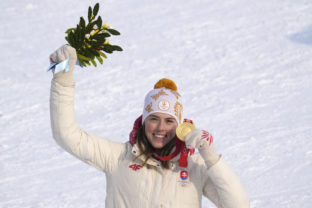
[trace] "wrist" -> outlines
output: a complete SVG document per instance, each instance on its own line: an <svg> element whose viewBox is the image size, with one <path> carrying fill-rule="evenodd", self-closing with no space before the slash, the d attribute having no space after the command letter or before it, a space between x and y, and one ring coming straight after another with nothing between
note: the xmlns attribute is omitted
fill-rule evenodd
<svg viewBox="0 0 312 208"><path fill-rule="evenodd" d="M56 74L53 74L53 80L59 84L65 87L72 87L74 86L73 73L72 71L66 72L63 71Z"/></svg>
<svg viewBox="0 0 312 208"><path fill-rule="evenodd" d="M208 168L212 167L214 165L220 160L221 156L222 155L215 154L213 155L212 155L209 157L205 159L204 160L207 167Z"/></svg>
<svg viewBox="0 0 312 208"><path fill-rule="evenodd" d="M208 168L209 168L219 161L221 155L220 155L216 153L214 147L212 146L207 147L209 148L200 148L198 149L201 156L205 162L207 167Z"/></svg>

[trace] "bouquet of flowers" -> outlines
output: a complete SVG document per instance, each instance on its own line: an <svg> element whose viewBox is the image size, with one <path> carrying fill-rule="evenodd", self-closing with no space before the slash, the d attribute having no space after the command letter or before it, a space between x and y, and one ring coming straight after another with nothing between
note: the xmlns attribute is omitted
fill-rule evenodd
<svg viewBox="0 0 312 208"><path fill-rule="evenodd" d="M97 3L92 10L91 5L88 9L88 23L86 24L85 18L81 17L78 25L74 28L69 28L65 33L68 35L64 38L67 40L68 44L75 48L77 52L77 58L81 65L85 67L92 63L96 68L97 64L95 60L96 58L100 64L103 64L103 58L107 58L106 53L112 53L115 51L122 51L121 47L117 45L113 45L106 39L112 35L121 35L117 30L111 28L107 25L103 24L101 16L96 17L98 13L99 9L99 3Z"/></svg>

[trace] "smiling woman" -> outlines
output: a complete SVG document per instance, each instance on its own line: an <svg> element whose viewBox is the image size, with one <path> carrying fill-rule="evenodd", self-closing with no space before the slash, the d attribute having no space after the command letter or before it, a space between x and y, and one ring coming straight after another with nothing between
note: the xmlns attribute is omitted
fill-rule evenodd
<svg viewBox="0 0 312 208"><path fill-rule="evenodd" d="M156 149L161 149L173 139L174 139L176 130L177 124L176 120L171 116L166 114L160 113L154 113L146 118L145 123L145 133L150 144Z"/></svg>
<svg viewBox="0 0 312 208"><path fill-rule="evenodd" d="M176 142L175 131L176 131L177 123L175 119L171 116L166 114L160 113L154 113L147 117L144 123L139 130L138 135L135 139L137 140L138 147L141 153L145 158L143 165L146 165L147 161L152 158L167 156L171 153L175 146ZM168 169L169 167L169 160L159 160L163 168Z"/></svg>
<svg viewBox="0 0 312 208"><path fill-rule="evenodd" d="M138 138L138 146L140 150L141 154L146 156L144 163L144 166L150 158L155 157L159 159L163 167L167 169L169 168L169 161L173 155L168 157L173 150L175 146L177 150L176 141L176 129L178 124L181 123L181 117L183 108L181 102L181 96L177 91L177 87L175 83L171 80L164 78L156 83L153 90L148 93L145 98L143 113L142 118L142 124ZM161 158L166 156L170 159L163 159ZM179 153L176 150L174 153L175 154ZM175 107L177 106L182 106L179 108Z"/></svg>
<svg viewBox="0 0 312 208"><path fill-rule="evenodd" d="M216 153L214 149L212 136L208 132L193 128L185 137L185 142L176 137L176 130L182 119L183 105L180 95L174 82L167 79L161 79L145 97L142 115L137 118L130 134L130 141L123 143L115 142L98 136L82 130L75 120L73 71L77 58L75 49L65 45L54 52L50 57L53 62L61 62L69 58L69 71L56 73L52 81L50 105L52 131L55 141L72 155L104 172L107 179L107 187L106 208L119 207L150 207L195 208L201 207L202 196L209 198L216 206L224 208L249 208L249 203L247 195L238 178L221 156ZM194 147L198 149L199 154L193 154Z"/></svg>

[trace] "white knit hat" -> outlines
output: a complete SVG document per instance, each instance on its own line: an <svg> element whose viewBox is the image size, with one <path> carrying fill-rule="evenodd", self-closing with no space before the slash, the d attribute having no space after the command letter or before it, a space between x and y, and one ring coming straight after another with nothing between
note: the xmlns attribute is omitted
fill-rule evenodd
<svg viewBox="0 0 312 208"><path fill-rule="evenodd" d="M156 83L153 90L150 91L145 97L143 113L142 123L144 123L144 120L151 114L159 112L160 113L164 113L173 116L176 120L178 124L180 124L182 119L183 105L182 106L181 96L177 91L177 87L173 81L165 78L163 78Z"/></svg>

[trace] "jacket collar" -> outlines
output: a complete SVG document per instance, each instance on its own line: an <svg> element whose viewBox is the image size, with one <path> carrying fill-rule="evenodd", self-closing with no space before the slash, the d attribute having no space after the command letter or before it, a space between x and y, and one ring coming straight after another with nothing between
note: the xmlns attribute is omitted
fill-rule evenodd
<svg viewBox="0 0 312 208"><path fill-rule="evenodd" d="M140 148L139 150L138 144L134 144L132 147L131 152L132 155L142 162L144 162L146 158L146 156L145 155L141 155ZM154 158L150 158L146 163L149 165L156 166L160 166L161 164L162 163L158 160ZM172 158L169 162L174 163L178 163L180 156L180 152L179 154Z"/></svg>
<svg viewBox="0 0 312 208"><path fill-rule="evenodd" d="M134 157L141 161L142 163L146 160L146 156L143 154L141 154L140 150L137 143L135 143L132 147L131 154L135 156ZM160 161L159 161L154 158L149 158L151 159L147 160L146 164L154 166L159 166L161 165Z"/></svg>

